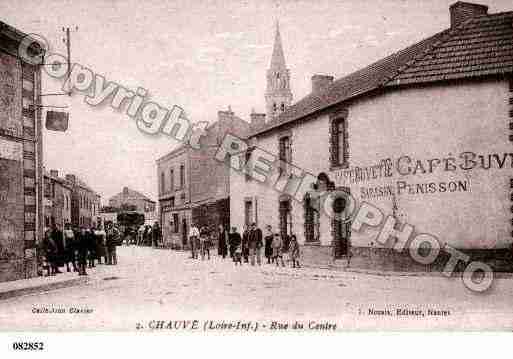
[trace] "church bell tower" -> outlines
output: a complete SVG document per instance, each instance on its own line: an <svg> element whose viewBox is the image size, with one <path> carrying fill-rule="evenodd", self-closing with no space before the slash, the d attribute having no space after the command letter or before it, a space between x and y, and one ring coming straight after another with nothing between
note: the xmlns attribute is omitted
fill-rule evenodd
<svg viewBox="0 0 513 359"><path fill-rule="evenodd" d="M284 54L282 46L279 24L277 22L273 51L270 66L267 72L267 87L265 96L266 104L267 119L271 120L275 118L285 111L286 108L291 105L293 97L290 87L290 73L286 66Z"/></svg>

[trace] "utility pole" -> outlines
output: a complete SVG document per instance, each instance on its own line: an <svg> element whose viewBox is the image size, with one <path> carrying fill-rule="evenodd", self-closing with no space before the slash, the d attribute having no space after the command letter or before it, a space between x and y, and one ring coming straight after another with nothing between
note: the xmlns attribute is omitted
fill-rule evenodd
<svg viewBox="0 0 513 359"><path fill-rule="evenodd" d="M68 27L64 28L63 26L62 30L65 32L66 38L62 40L65 43L67 51L67 75L68 79L69 79L71 72L71 47L70 28ZM68 96L71 96L71 90L68 91ZM75 26L75 31L78 31L78 26Z"/></svg>

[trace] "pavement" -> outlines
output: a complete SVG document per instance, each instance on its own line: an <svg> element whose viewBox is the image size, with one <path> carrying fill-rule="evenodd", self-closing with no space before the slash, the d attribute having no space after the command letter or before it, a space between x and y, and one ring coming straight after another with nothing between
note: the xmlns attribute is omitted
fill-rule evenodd
<svg viewBox="0 0 513 359"><path fill-rule="evenodd" d="M465 288L460 279L435 276L387 276L308 267L296 269L265 264L260 267L247 265L235 266L232 261L214 256L210 261L192 260L186 252L132 246L118 248L119 265L115 266L101 266L89 271L89 276L76 282L78 275L74 273L28 280L40 287L52 281L71 284L65 287L46 288L44 292L30 291L0 301L0 330L86 331L151 329L153 321L191 320L206 321L253 321L271 330L272 322L291 325L296 322L309 326L312 322L334 324L338 330L456 330L513 330L513 279L509 277L496 279L491 289L484 293L474 293ZM18 284L10 282L11 290L19 290ZM8 285L1 283L0 292Z"/></svg>

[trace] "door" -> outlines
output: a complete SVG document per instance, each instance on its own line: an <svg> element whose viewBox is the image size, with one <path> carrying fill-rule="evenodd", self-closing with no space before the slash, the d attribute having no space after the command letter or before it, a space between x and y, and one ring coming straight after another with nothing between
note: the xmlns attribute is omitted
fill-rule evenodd
<svg viewBox="0 0 513 359"><path fill-rule="evenodd" d="M345 220L343 213L346 208L346 202L344 198L340 197L335 199L333 205L333 209L335 213L339 215L332 219L332 229L333 237L332 241L333 245L334 255L335 258L341 258L347 256L349 253L350 240L351 228L351 222ZM348 189L344 189L344 191L348 192Z"/></svg>

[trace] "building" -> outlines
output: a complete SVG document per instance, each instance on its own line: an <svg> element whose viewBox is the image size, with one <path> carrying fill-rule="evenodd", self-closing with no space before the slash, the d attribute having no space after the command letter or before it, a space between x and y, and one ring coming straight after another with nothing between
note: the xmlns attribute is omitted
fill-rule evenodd
<svg viewBox="0 0 513 359"><path fill-rule="evenodd" d="M51 170L48 172L44 172L44 226L51 229L54 225L63 229L66 224L71 224L71 208L72 190L73 186L64 179L59 177L59 174L57 170Z"/></svg>
<svg viewBox="0 0 513 359"><path fill-rule="evenodd" d="M266 122L248 137L248 144L266 150L277 158L272 175L266 176L263 183L232 170L230 211L232 223L239 226L255 220L260 227L270 224L284 235L296 234L301 247L304 262L327 264L340 263L346 266L401 271L428 271L442 269L447 259L439 256L433 262L422 264L413 261L406 251L398 252L376 240L379 230L353 230L352 225L331 214L350 212L348 202L340 201L330 204L322 200L335 191L351 195L358 204L366 202L391 215L385 238L397 236L410 241L407 224L414 226L414 233L429 233L441 242L488 263L496 270L500 270L512 241L513 171L513 12L489 14L485 5L457 2L449 8L450 27L443 31L360 70L334 81L332 76L312 76L312 93L292 105L275 119Z"/></svg>
<svg viewBox="0 0 513 359"><path fill-rule="evenodd" d="M159 194L159 216L165 242L169 247L182 248L187 244L187 237L191 223L200 226L214 227L220 224L229 225L230 218L229 209L229 198L230 194L229 179L230 174L228 166L215 160L215 154L226 133L245 136L249 133L250 124L236 116L229 108L227 111L218 111L218 119L205 130L205 135L200 138L200 148L196 149L187 144L179 147L157 160L157 170ZM256 118L261 118L262 114L252 114Z"/></svg>
<svg viewBox="0 0 513 359"><path fill-rule="evenodd" d="M104 222L107 221L112 221L113 223L117 223L117 214L122 210L136 211L144 215L145 224L153 225L156 220L156 202L143 194L124 186L123 191L110 198L107 207L103 207L101 211L101 216Z"/></svg>
<svg viewBox="0 0 513 359"><path fill-rule="evenodd" d="M100 195L96 193L83 181L73 174L66 174L65 178L67 182L71 184L72 188L71 213L71 222L73 226L80 227L93 227L97 226L100 220L100 215L99 210L101 206L101 199Z"/></svg>
<svg viewBox="0 0 513 359"><path fill-rule="evenodd" d="M139 192L128 188L124 186L123 191L110 198L108 202L110 207L121 209L124 207L129 206L133 208L133 210L143 213L155 212L156 202Z"/></svg>
<svg viewBox="0 0 513 359"><path fill-rule="evenodd" d="M42 235L42 149L40 93L41 95L41 76L40 67L29 63L19 56L18 49L21 42L27 35L0 21L0 191L0 282L31 277L37 275L36 246ZM41 52L41 47L34 41L27 51L33 56Z"/></svg>
<svg viewBox="0 0 513 359"><path fill-rule="evenodd" d="M277 22L273 51L271 58L270 66L267 72L267 87L265 95L267 119L270 120L275 118L285 111L286 108L291 105L293 98L292 92L290 88L290 72L286 65L279 26Z"/></svg>

